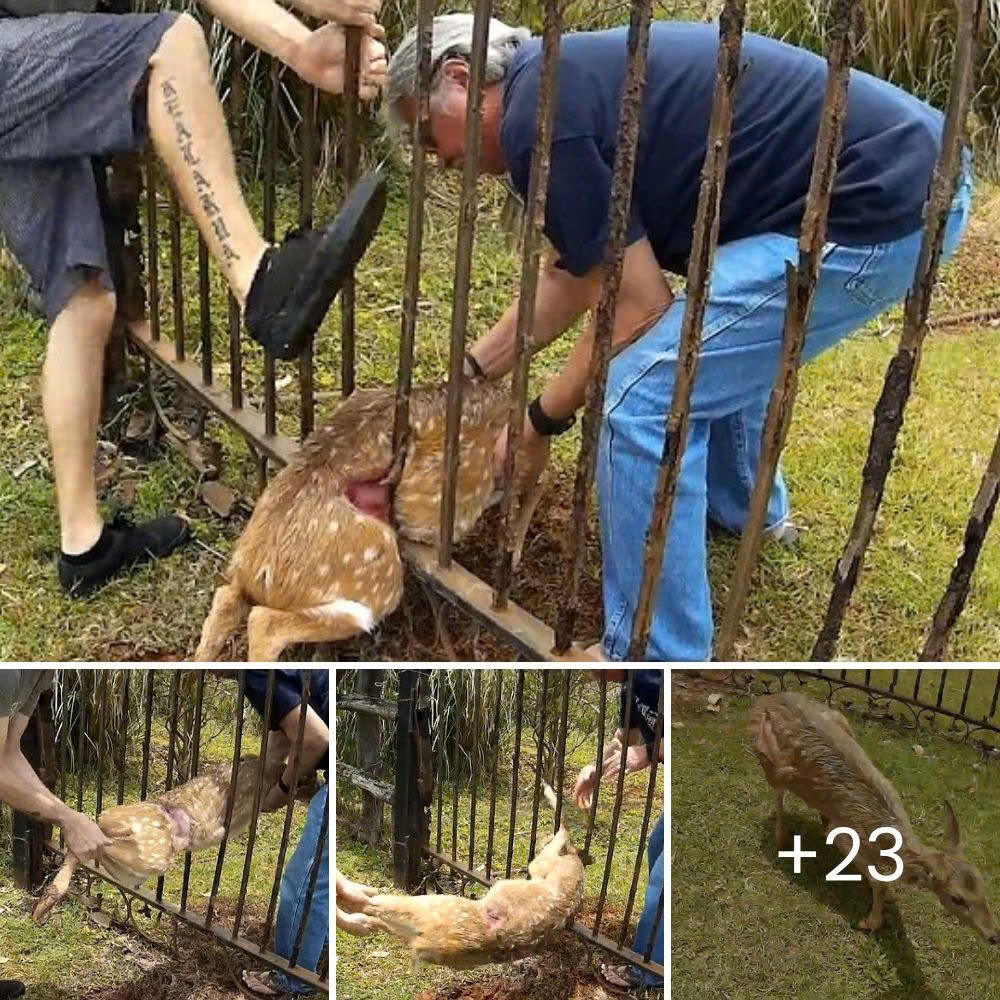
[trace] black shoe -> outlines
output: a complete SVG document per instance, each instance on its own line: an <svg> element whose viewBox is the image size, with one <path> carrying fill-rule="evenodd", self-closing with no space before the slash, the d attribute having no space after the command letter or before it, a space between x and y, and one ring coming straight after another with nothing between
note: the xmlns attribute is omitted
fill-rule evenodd
<svg viewBox="0 0 1000 1000"><path fill-rule="evenodd" d="M25 987L23 983L13 980L0 980L0 1000L6 1000L23 996L25 992Z"/></svg>
<svg viewBox="0 0 1000 1000"><path fill-rule="evenodd" d="M381 221L386 206L386 179L380 171L365 175L349 193L342 208L334 218L318 229L290 230L280 247L266 249L248 294L245 313L246 326L251 337L277 358L288 360L299 356L320 325L334 299L369 245Z"/></svg>
<svg viewBox="0 0 1000 1000"><path fill-rule="evenodd" d="M189 524L183 519L173 515L164 516L136 525L120 512L110 524L105 526L100 539L89 552L76 556L60 555L58 563L59 578L64 588L73 596L82 597L94 592L121 571L148 560L165 556L189 539L190 533Z"/></svg>

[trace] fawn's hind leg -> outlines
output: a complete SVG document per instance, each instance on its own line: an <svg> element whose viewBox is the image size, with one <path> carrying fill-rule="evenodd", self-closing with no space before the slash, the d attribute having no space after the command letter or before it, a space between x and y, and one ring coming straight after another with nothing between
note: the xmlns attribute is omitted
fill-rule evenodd
<svg viewBox="0 0 1000 1000"><path fill-rule="evenodd" d="M237 586L227 583L217 588L210 611L203 626L200 642L194 658L198 662L218 660L218 655L226 641L245 621L249 612L250 606Z"/></svg>
<svg viewBox="0 0 1000 1000"><path fill-rule="evenodd" d="M256 606L250 613L248 624L248 635L249 641L248 660L252 662L276 661L286 646L299 642L332 642L352 637L372 628L370 611L367 618L359 612L343 611L328 613L320 611L288 611Z"/></svg>

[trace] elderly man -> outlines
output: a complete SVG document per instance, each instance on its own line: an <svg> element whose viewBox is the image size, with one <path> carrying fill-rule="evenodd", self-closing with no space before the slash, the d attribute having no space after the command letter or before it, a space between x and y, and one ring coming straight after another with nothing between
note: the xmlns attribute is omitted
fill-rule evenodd
<svg viewBox="0 0 1000 1000"><path fill-rule="evenodd" d="M713 626L705 547L708 522L738 533L747 519L768 395L776 375L786 302L785 265L798 259L797 243L826 79L825 61L812 53L750 33L744 40L719 241L704 326L702 354L647 656L658 660L703 660L710 656ZM716 72L718 30L708 24L657 22L652 26L637 160L598 462L605 623L603 653L614 660L627 655L642 570L642 553L673 389L684 301L672 294L662 272L686 273ZM912 278L919 250L923 207L940 145L942 116L921 101L865 73L851 75L845 138L831 204L827 240L804 353L808 361L901 300ZM550 344L598 301L608 228L609 198L626 56L626 29L568 34L562 39L545 233L561 256L540 274L533 329L536 349ZM526 30L490 22L480 157L482 171L508 175L523 197L527 191L541 63L541 43ZM434 19L432 96L428 122L416 123L416 39L411 31L390 62L387 94L390 116L420 133L445 167L462 162L473 24L469 14ZM547 462L550 436L568 430L584 400L594 329L582 334L563 369L529 406L525 428L525 483L535 480ZM512 369L516 303L472 347L465 366L495 378ZM946 229L944 257L953 254L967 221L972 183L967 160ZM771 537L788 538L789 501L780 473L768 503L767 528Z"/></svg>
<svg viewBox="0 0 1000 1000"><path fill-rule="evenodd" d="M258 231L241 194L203 29L190 14L175 11L120 15L93 12L104 0L0 0L0 231L42 297L51 327L43 376L42 401L52 452L61 534L58 574L63 587L75 597L92 593L119 572L145 560L167 555L188 538L187 522L173 514L135 525L120 518L106 525L98 510L94 467L105 345L111 332L115 302L92 158L137 149L149 138L239 304L250 336L281 358L299 355L375 231L384 207L384 185L373 177L361 181L339 215L319 228L291 231L280 247L268 246ZM203 8L246 41L282 61L305 81L334 94L344 90L345 30L337 23L312 29L272 0L202 0ZM359 79L361 96L373 99L385 78L386 60L376 16L381 0L292 0L295 7L322 20L365 26Z"/></svg>

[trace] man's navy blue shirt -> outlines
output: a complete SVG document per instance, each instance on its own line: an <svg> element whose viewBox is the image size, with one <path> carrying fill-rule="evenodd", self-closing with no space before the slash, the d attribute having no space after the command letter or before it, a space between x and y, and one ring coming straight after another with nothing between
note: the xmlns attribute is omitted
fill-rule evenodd
<svg viewBox="0 0 1000 1000"><path fill-rule="evenodd" d="M276 669L271 718L264 720L271 730L277 729L282 718L302 704L304 670L290 669ZM309 705L329 727L329 674L327 670L311 670ZM245 696L263 720L266 705L269 671L264 669L247 669L246 674ZM317 764L317 769L328 771L328 753Z"/></svg>
<svg viewBox="0 0 1000 1000"><path fill-rule="evenodd" d="M798 237L827 77L825 59L804 50L760 35L744 36L720 229L720 244L771 231ZM717 69L718 27L707 24L660 21L652 25L627 245L646 235L662 268L685 275L695 217ZM602 261L607 235L610 190L626 56L626 28L568 34L562 39L545 233L561 255L560 264L575 275L582 275ZM923 210L940 144L943 116L924 102L869 74L851 71L845 136L832 198L827 240L857 246L893 241L921 228ZM532 39L519 46L504 86L501 141L512 183L523 197L527 191L541 63L541 39Z"/></svg>

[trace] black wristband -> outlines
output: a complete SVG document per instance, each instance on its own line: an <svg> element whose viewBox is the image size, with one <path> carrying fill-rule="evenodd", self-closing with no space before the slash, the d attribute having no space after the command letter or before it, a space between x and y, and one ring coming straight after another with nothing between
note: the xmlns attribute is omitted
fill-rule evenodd
<svg viewBox="0 0 1000 1000"><path fill-rule="evenodd" d="M473 372L473 378L485 379L486 377L485 373L482 367L475 357L468 351L466 351L464 356L466 361Z"/></svg>
<svg viewBox="0 0 1000 1000"><path fill-rule="evenodd" d="M568 417L561 420L557 420L547 415L542 408L539 396L532 400L528 408L528 416L536 432L542 436L553 436L562 434L569 430L576 422L576 415L572 414Z"/></svg>
<svg viewBox="0 0 1000 1000"><path fill-rule="evenodd" d="M291 788L284 783L283 777L279 775L277 783L280 789L286 796L291 794Z"/></svg>

